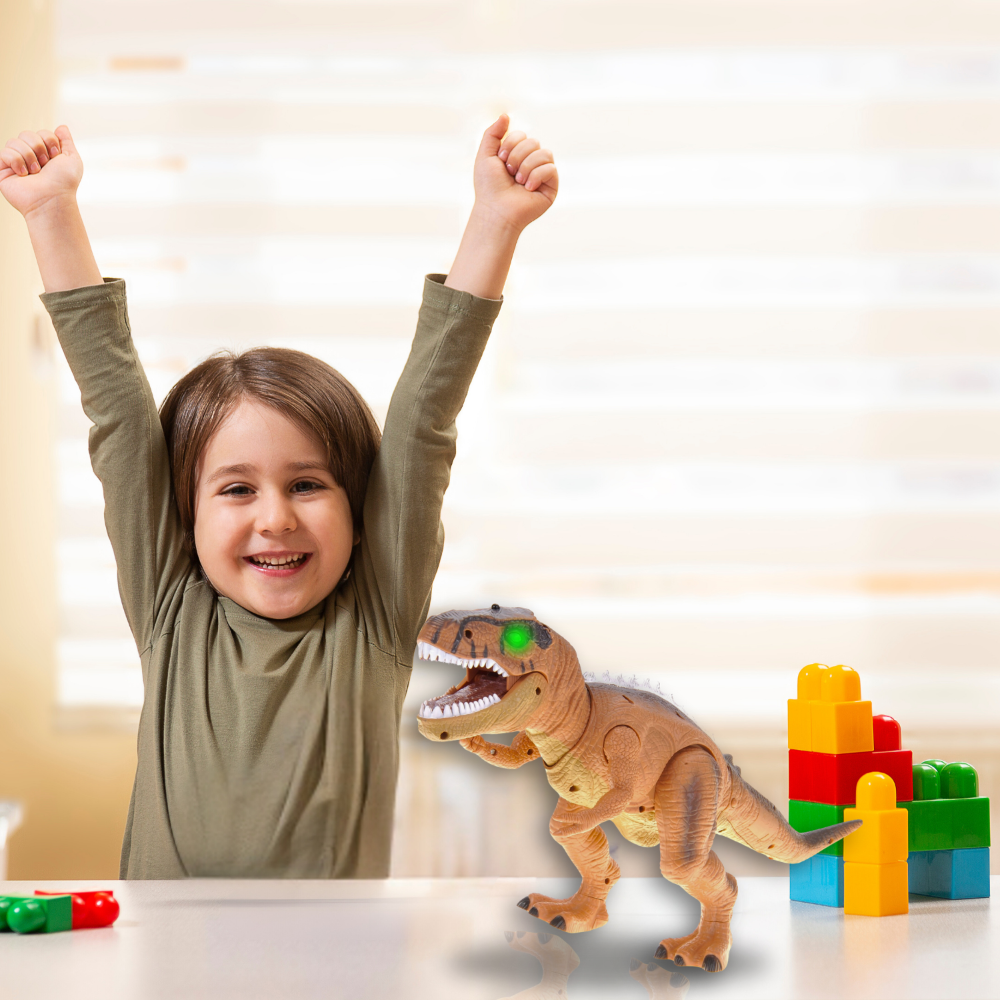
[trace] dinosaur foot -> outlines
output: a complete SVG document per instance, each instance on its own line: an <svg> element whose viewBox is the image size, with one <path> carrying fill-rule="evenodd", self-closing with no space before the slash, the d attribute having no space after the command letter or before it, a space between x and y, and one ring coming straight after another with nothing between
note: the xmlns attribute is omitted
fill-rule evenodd
<svg viewBox="0 0 1000 1000"><path fill-rule="evenodd" d="M558 929L571 933L589 931L603 926L608 920L608 913L604 901L593 897L575 895L569 899L555 900L533 892L518 902L518 906Z"/></svg>
<svg viewBox="0 0 1000 1000"><path fill-rule="evenodd" d="M727 929L724 933L717 930L703 930L699 929L694 933L682 938L662 940L653 957L658 959L673 960L677 966L693 966L711 972L721 971L726 967L731 943L731 938Z"/></svg>

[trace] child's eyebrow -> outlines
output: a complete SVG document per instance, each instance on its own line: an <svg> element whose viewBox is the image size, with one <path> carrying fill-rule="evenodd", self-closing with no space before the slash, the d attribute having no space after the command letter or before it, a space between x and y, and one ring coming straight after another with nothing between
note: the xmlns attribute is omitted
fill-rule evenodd
<svg viewBox="0 0 1000 1000"><path fill-rule="evenodd" d="M316 470L329 472L329 468L326 464L314 462L292 462L287 465L288 470L302 471L305 470Z"/></svg>
<svg viewBox="0 0 1000 1000"><path fill-rule="evenodd" d="M206 480L206 484L211 483L220 478L227 475L231 475L246 474L257 470L255 465L248 463L239 463L241 464L229 465L220 467Z"/></svg>
<svg viewBox="0 0 1000 1000"><path fill-rule="evenodd" d="M227 475L244 475L259 471L253 463L240 463L219 467L205 482L209 484ZM323 463L301 461L287 463L286 468L291 471L303 471L308 470L329 472L329 468Z"/></svg>

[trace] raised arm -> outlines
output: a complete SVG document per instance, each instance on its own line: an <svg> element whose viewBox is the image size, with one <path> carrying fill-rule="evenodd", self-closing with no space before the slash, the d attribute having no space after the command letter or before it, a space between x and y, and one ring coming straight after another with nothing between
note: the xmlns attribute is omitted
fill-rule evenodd
<svg viewBox="0 0 1000 1000"><path fill-rule="evenodd" d="M519 131L507 131L509 119L503 114L484 134L474 167L476 199L454 262L445 283L447 287L488 299L501 298L518 238L525 227L543 214L552 205L558 190L558 176L551 151L541 148L539 141Z"/></svg>
<svg viewBox="0 0 1000 1000"><path fill-rule="evenodd" d="M75 198L84 167L67 128L63 125L54 132L22 133L0 150L0 192L25 218L46 292L43 298L80 391L84 410L94 425L90 432L91 461L104 489L106 526L116 557L122 602L140 652L148 648L154 635L156 614L189 567L170 490L170 472L165 443L154 400L132 342L123 281L104 282L96 263Z"/></svg>
<svg viewBox="0 0 1000 1000"><path fill-rule="evenodd" d="M369 480L361 544L355 559L355 584L364 607L371 609L378 642L392 648L401 664L410 664L417 633L424 620L443 545L440 512L455 452L455 422L489 336L518 237L525 226L545 212L555 197L558 181L551 154L521 133L507 133L507 116L502 116L485 132L476 157L474 171L476 200L451 272L445 279L434 275L425 282L424 296L412 349L391 401L384 428L382 444Z"/></svg>
<svg viewBox="0 0 1000 1000"><path fill-rule="evenodd" d="M49 293L102 284L102 277L93 254L76 199L76 192L83 174L83 164L67 127L61 126L55 131L23 132L0 150L0 193L25 219L45 291Z"/></svg>

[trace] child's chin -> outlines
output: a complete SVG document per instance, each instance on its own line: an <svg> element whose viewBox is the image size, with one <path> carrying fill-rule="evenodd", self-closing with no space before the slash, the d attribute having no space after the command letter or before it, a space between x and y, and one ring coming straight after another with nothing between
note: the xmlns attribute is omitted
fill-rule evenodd
<svg viewBox="0 0 1000 1000"><path fill-rule="evenodd" d="M281 599L276 599L268 595L248 594L246 602L238 602L258 616L275 619L285 619L294 617L305 612L317 602L306 595L287 596Z"/></svg>

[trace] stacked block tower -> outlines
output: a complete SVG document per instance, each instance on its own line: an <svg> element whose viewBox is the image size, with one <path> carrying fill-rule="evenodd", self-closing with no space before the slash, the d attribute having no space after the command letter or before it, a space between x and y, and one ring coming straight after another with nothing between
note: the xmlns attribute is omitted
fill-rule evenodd
<svg viewBox="0 0 1000 1000"><path fill-rule="evenodd" d="M884 813L906 810L906 855L900 860L907 865L908 892L952 898L973 898L989 896L989 799L978 795L978 777L970 764L927 761L914 766L911 751L902 749L901 725L888 715L873 716L871 702L862 700L859 675L850 667L811 664L799 671L797 697L788 701L789 789L789 821L793 828L804 832L866 815L844 816L850 808ZM863 828L808 860L790 867L791 899L843 908L845 901L845 853L862 838ZM859 786L860 780L876 772L892 780L888 784L868 781ZM897 864L901 861L860 861L860 855L848 860L858 864ZM890 844L881 857L899 854L899 848ZM866 869L868 878L889 877ZM897 840L899 818L885 821L893 824ZM889 785L893 785L893 802L888 804ZM869 830L880 821L868 817ZM898 907L898 890L891 908Z"/></svg>

